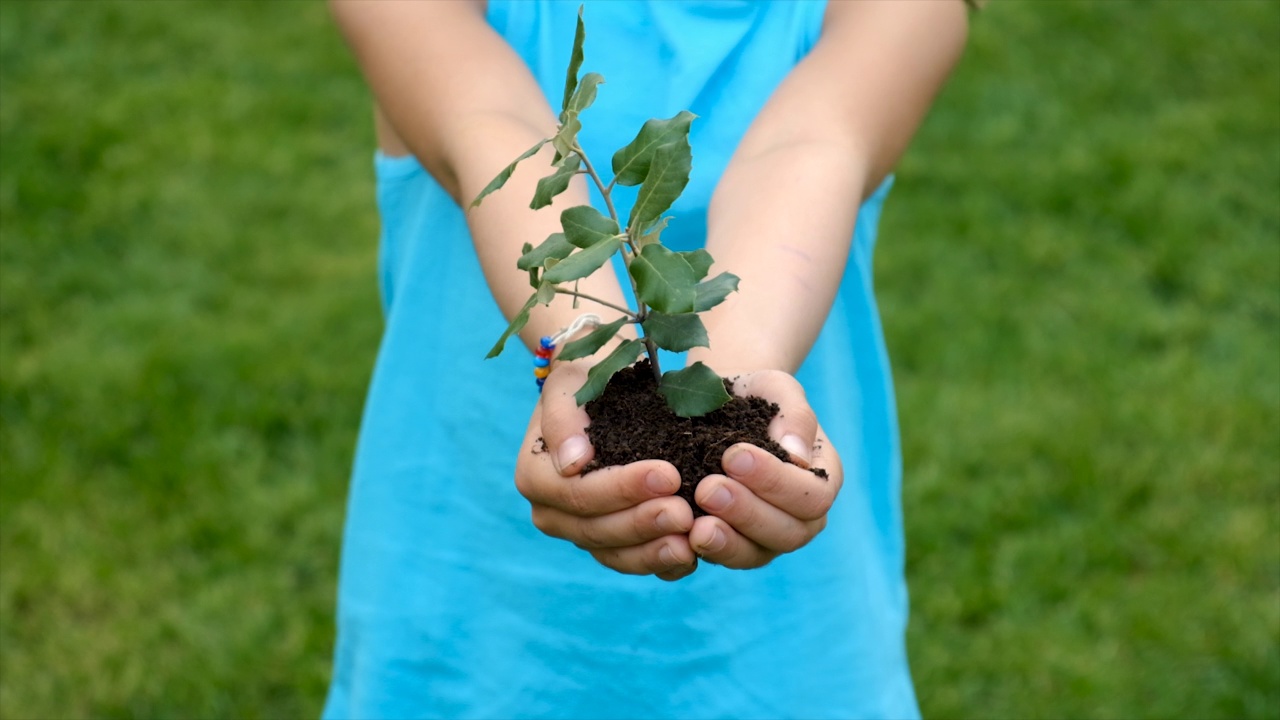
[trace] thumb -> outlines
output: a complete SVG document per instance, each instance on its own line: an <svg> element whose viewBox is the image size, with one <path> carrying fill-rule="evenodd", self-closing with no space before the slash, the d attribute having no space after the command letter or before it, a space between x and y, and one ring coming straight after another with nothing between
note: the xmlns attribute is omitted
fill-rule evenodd
<svg viewBox="0 0 1280 720"><path fill-rule="evenodd" d="M584 431L591 421L584 408L578 406L573 394L586 382L586 368L570 362L557 362L544 383L541 396L541 427L542 439L558 472L565 477L579 474L582 468L594 458L594 451Z"/></svg>
<svg viewBox="0 0 1280 720"><path fill-rule="evenodd" d="M760 397L778 405L780 410L769 425L769 436L788 451L794 464L806 468L810 466L818 431L818 419L808 403L803 387L794 377L787 373L775 370L766 370L741 375L734 379L734 391L740 395Z"/></svg>

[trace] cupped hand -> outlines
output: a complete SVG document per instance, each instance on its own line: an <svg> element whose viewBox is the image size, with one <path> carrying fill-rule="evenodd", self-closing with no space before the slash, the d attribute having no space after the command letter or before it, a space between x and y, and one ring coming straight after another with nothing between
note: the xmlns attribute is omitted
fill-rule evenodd
<svg viewBox="0 0 1280 720"><path fill-rule="evenodd" d="M557 362L547 379L539 402L532 415L517 463L515 480L518 491L531 503L532 522L542 533L572 542L607 567L626 574L653 575L668 581L684 578L696 569L697 559L687 536L694 524L691 509L683 499L673 496L680 486L680 476L670 462L651 460L600 469L584 475L580 471L592 460L594 452L584 430L591 421L572 395L585 383L587 368L579 362Z"/></svg>
<svg viewBox="0 0 1280 720"><path fill-rule="evenodd" d="M770 453L749 444L736 444L727 449L722 457L723 475L711 475L701 481L695 493L695 501L710 514L696 519L688 536L691 546L703 559L734 569L762 567L781 554L791 552L809 543L826 525L828 513L843 483L843 468L838 454L821 428L800 384L786 372L765 370L740 375L733 380L737 395L758 396L778 404L780 411L770 425L769 435L788 451L794 464L781 461ZM828 477L822 478L806 468L824 469Z"/></svg>

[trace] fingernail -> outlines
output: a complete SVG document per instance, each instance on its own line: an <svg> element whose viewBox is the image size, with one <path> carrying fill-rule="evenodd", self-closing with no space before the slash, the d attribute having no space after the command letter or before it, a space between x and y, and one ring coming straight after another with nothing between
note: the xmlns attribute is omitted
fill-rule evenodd
<svg viewBox="0 0 1280 720"><path fill-rule="evenodd" d="M726 538L722 531L718 528L714 528L711 536L706 543L701 546L704 551L713 552L721 550L726 545Z"/></svg>
<svg viewBox="0 0 1280 720"><path fill-rule="evenodd" d="M658 530L663 533L674 534L682 531L675 519L670 516L668 512L661 511L654 522ZM664 547L663 550L669 551L669 549Z"/></svg>
<svg viewBox="0 0 1280 720"><path fill-rule="evenodd" d="M738 448L731 448L724 460L724 467L730 474L740 476L748 475L755 468L755 459L749 450Z"/></svg>
<svg viewBox="0 0 1280 720"><path fill-rule="evenodd" d="M668 568L677 566L681 564L669 546L664 545L659 552L659 560Z"/></svg>
<svg viewBox="0 0 1280 720"><path fill-rule="evenodd" d="M653 493L665 495L670 494L674 491L668 478L663 474L657 471L650 471L646 476L646 485Z"/></svg>
<svg viewBox="0 0 1280 720"><path fill-rule="evenodd" d="M780 441L780 445L795 457L801 459L807 465L811 460L811 447L798 436L793 434L786 434Z"/></svg>
<svg viewBox="0 0 1280 720"><path fill-rule="evenodd" d="M588 439L582 435L574 435L564 441L561 445L556 456L557 462L557 470L561 472L580 460L588 453L590 446Z"/></svg>
<svg viewBox="0 0 1280 720"><path fill-rule="evenodd" d="M733 498L730 492L725 486L721 485L708 496L700 505L705 509L712 512L718 512L724 510L732 502Z"/></svg>

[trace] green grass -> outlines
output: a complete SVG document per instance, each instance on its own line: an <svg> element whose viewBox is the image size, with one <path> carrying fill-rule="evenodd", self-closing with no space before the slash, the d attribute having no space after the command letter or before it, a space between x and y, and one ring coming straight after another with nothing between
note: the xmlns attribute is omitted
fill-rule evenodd
<svg viewBox="0 0 1280 720"><path fill-rule="evenodd" d="M913 669L925 715L938 718L1273 718L1280 715L1280 2L997 2L975 20L968 55L902 166L882 229L877 281L897 377L905 449ZM367 92L321 5L296 3L43 2L0 2L0 717L314 717L327 681L342 502L362 397L380 329L375 289Z"/></svg>

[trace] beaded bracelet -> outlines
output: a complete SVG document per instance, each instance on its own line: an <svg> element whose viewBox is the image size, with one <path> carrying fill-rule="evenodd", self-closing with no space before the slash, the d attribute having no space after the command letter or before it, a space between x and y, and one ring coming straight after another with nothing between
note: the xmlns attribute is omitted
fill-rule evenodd
<svg viewBox="0 0 1280 720"><path fill-rule="evenodd" d="M559 344L566 341L581 330L587 327L595 328L602 322L601 317L593 313L586 313L578 318L566 328L554 336L545 336L540 339L539 346L535 351L533 360L535 380L540 393L550 372L550 365L553 354Z"/></svg>
<svg viewBox="0 0 1280 720"><path fill-rule="evenodd" d="M552 354L556 347L550 336L545 336L540 339L540 346L535 350L534 365L534 375L540 392L550 371L550 361Z"/></svg>

